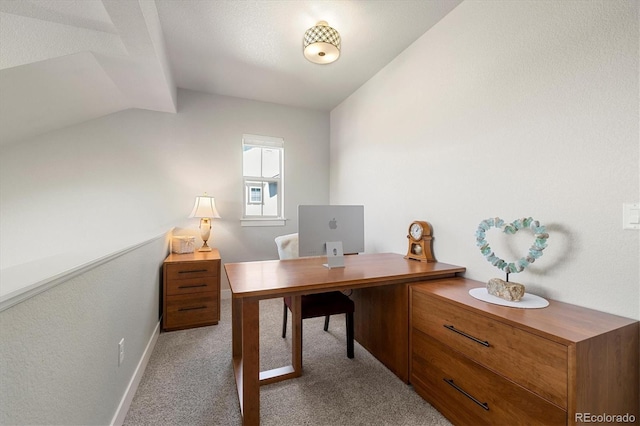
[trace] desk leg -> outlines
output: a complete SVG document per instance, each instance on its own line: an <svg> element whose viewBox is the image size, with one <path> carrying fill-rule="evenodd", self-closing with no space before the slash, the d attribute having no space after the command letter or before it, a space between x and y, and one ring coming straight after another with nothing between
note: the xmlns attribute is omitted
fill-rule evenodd
<svg viewBox="0 0 640 426"><path fill-rule="evenodd" d="M294 372L293 377L298 377L302 375L302 327L301 304L301 296L291 296L292 322L292 364Z"/></svg>
<svg viewBox="0 0 640 426"><path fill-rule="evenodd" d="M301 296L291 296L291 303L290 307L292 314L292 342L291 365L284 366L266 371L260 372L260 384L265 385L278 382L289 379L302 376L302 326L301 303Z"/></svg>
<svg viewBox="0 0 640 426"><path fill-rule="evenodd" d="M231 302L232 306L232 357L234 360L238 359L242 359L242 300L240 299L233 298Z"/></svg>
<svg viewBox="0 0 640 426"><path fill-rule="evenodd" d="M259 425L260 421L259 342L259 301L255 299L232 299L232 342L233 362L241 412L243 419L243 425Z"/></svg>

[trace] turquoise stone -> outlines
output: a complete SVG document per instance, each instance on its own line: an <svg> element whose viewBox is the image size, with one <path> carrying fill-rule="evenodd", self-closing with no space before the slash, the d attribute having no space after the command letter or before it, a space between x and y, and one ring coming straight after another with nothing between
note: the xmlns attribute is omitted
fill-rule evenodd
<svg viewBox="0 0 640 426"><path fill-rule="evenodd" d="M520 272L517 269L516 265L513 263L509 263L505 269L505 272L512 273Z"/></svg>
<svg viewBox="0 0 640 426"><path fill-rule="evenodd" d="M547 247L546 239L536 239L534 243L535 247L536 247L542 250L543 249Z"/></svg>
<svg viewBox="0 0 640 426"><path fill-rule="evenodd" d="M497 268L507 273L518 273L524 270L537 259L542 256L544 250L547 246L547 241L549 235L546 231L545 227L531 217L527 217L519 218L510 223L506 223L498 217L485 219L481 222L475 232L476 244L487 261ZM516 233L521 229L528 228L534 233L535 237L533 244L529 248L528 253L514 262L507 262L499 257L492 251L490 246L486 239L486 232L494 227L500 229L507 235L512 235Z"/></svg>
<svg viewBox="0 0 640 426"><path fill-rule="evenodd" d="M537 234L545 233L546 232L546 228L543 226L537 226L533 228L533 232Z"/></svg>

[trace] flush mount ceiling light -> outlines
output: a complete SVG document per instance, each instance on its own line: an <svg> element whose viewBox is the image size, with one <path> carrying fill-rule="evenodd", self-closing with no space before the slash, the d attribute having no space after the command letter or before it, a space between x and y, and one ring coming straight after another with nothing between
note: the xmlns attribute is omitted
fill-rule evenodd
<svg viewBox="0 0 640 426"><path fill-rule="evenodd" d="M310 28L305 32L303 41L304 57L313 63L322 64L328 64L337 60L340 55L341 40L338 31L328 25L327 21L319 21L315 26Z"/></svg>

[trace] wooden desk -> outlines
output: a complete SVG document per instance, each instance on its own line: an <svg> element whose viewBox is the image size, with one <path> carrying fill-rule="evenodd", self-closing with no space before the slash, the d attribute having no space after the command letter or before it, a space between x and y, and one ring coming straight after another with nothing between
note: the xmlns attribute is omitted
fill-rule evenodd
<svg viewBox="0 0 640 426"><path fill-rule="evenodd" d="M288 260L235 263L224 264L232 293L232 355L241 411L244 425L257 425L260 421L260 401L259 386L301 376L302 372L302 323L300 307L300 295L318 293L333 290L341 290L401 284L439 278L452 277L459 273L464 272L466 268L440 263L425 263L404 259L402 255L387 253L383 254L366 254L345 257L345 268L328 269L321 265L326 261L326 257L297 258ZM259 372L259 300L291 295L292 301L292 365L264 372Z"/></svg>

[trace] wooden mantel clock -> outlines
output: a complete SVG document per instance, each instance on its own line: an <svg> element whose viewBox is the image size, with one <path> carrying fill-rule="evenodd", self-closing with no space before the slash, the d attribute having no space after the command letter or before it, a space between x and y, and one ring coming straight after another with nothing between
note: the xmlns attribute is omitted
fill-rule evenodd
<svg viewBox="0 0 640 426"><path fill-rule="evenodd" d="M409 226L407 238L408 238L408 250L405 258L426 262L436 262L432 252L432 230L430 225L424 221L413 221Z"/></svg>

